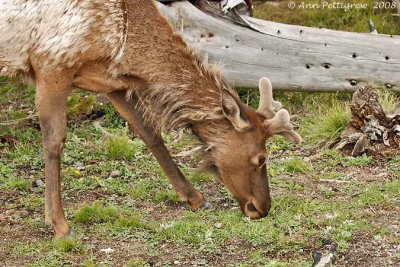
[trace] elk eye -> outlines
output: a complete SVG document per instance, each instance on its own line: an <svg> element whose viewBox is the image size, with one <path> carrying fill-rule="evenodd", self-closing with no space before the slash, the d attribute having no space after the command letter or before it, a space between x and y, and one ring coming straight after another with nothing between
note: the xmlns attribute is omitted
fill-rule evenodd
<svg viewBox="0 0 400 267"><path fill-rule="evenodd" d="M258 161L259 159L259 165L260 167L264 165L266 161L266 160L265 156L259 156Z"/></svg>

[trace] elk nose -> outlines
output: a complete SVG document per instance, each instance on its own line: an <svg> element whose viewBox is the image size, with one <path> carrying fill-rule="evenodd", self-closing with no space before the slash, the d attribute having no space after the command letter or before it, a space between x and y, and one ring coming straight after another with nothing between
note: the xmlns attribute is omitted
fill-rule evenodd
<svg viewBox="0 0 400 267"><path fill-rule="evenodd" d="M245 205L245 207L244 212L246 216L247 216L252 219L256 219L264 217L268 215L268 209L264 212L257 209L255 205L250 201Z"/></svg>

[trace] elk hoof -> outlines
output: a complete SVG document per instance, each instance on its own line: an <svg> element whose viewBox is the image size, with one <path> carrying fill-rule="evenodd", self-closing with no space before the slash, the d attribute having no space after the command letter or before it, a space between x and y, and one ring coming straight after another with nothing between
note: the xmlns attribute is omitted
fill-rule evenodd
<svg viewBox="0 0 400 267"><path fill-rule="evenodd" d="M72 228L71 228L69 233L66 235L61 238L63 239L72 239L76 237L76 235Z"/></svg>
<svg viewBox="0 0 400 267"><path fill-rule="evenodd" d="M66 234L59 234L55 233L55 239L72 239L76 237L75 232L71 229L68 230L70 231Z"/></svg>
<svg viewBox="0 0 400 267"><path fill-rule="evenodd" d="M203 210L209 210L213 209L213 205L211 203L207 202L205 202L201 207L200 205L200 209Z"/></svg>

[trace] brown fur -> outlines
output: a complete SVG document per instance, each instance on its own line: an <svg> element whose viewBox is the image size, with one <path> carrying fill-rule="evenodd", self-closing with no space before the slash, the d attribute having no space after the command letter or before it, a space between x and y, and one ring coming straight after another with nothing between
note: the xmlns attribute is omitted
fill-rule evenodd
<svg viewBox="0 0 400 267"><path fill-rule="evenodd" d="M66 117L65 113L67 97L71 85L98 93L106 93L117 110L145 142L154 155L182 200L188 201L192 208L196 209L206 204L204 197L189 183L174 163L163 142L159 132L162 127L168 130L190 127L199 138L209 149L209 155L221 179L238 201L244 213L251 218L257 218L267 215L270 205L269 190L264 160L267 156L265 142L269 136L263 128L263 123L266 118L242 103L233 89L227 84L218 71L200 60L186 45L182 39L159 13L154 1L142 0L120 0L124 15L119 22L119 28L125 34L123 57L117 60L106 44L94 40L101 40L100 36L109 34L106 29L101 28L101 19L108 16L103 14L97 24L93 24L90 34L80 41L88 43L85 52L77 54L70 64L55 64L46 53L35 54L34 49L30 56L30 69L36 80L37 88L36 100L41 122L45 157L46 203L46 221L54 227L56 237L62 237L70 234L70 228L65 218L61 201L60 174L60 160L66 135ZM99 6L104 14L104 6Z"/></svg>

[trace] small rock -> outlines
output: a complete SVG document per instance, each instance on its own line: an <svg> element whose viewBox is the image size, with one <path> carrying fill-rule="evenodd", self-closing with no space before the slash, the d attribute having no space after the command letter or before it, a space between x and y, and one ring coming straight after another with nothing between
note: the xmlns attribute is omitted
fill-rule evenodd
<svg viewBox="0 0 400 267"><path fill-rule="evenodd" d="M175 265L180 265L180 261L176 260L174 262Z"/></svg>
<svg viewBox="0 0 400 267"><path fill-rule="evenodd" d="M75 169L82 170L85 168L84 164L80 162L77 162L73 165L77 168Z"/></svg>
<svg viewBox="0 0 400 267"><path fill-rule="evenodd" d="M215 227L219 229L222 227L222 223L215 223Z"/></svg>
<svg viewBox="0 0 400 267"><path fill-rule="evenodd" d="M115 170L110 173L110 177L117 177L121 175L121 172L117 170Z"/></svg>
<svg viewBox="0 0 400 267"><path fill-rule="evenodd" d="M388 176L388 173L386 172L382 172L378 174L377 173L377 177L384 177Z"/></svg>
<svg viewBox="0 0 400 267"><path fill-rule="evenodd" d="M299 249L299 254L304 254L304 250L303 249Z"/></svg>
<svg viewBox="0 0 400 267"><path fill-rule="evenodd" d="M338 217L339 214L335 212L333 213L329 213L325 214L325 217L328 219L333 219L337 217Z"/></svg>
<svg viewBox="0 0 400 267"><path fill-rule="evenodd" d="M44 186L44 182L42 180L38 179L39 180L34 181L32 185L35 187L40 187Z"/></svg>
<svg viewBox="0 0 400 267"><path fill-rule="evenodd" d="M111 248L107 248L105 249L101 249L100 252L102 252L106 254L110 254L114 252L115 250Z"/></svg>

